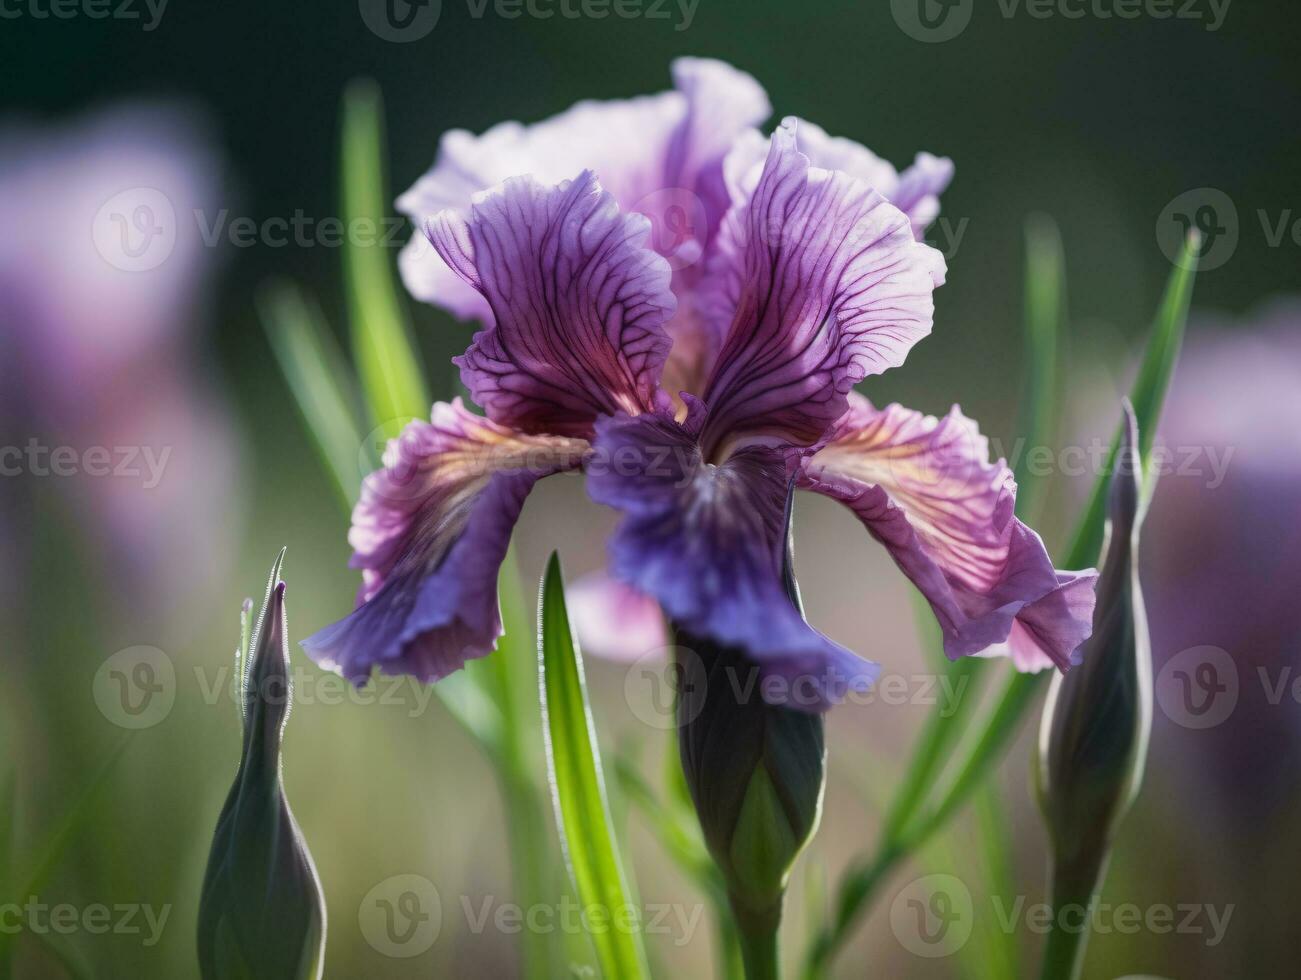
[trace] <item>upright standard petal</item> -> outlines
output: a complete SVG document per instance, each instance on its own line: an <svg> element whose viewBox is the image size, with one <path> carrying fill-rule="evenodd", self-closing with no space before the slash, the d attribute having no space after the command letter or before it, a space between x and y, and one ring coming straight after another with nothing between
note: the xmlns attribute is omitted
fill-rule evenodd
<svg viewBox="0 0 1301 980"><path fill-rule="evenodd" d="M788 596L780 574L789 472L782 453L759 446L739 451L719 466L704 461L697 438L704 415L703 407L691 398L688 419L680 424L664 413L610 417L599 422L593 456L587 469L589 493L595 500L620 510L625 517L610 543L611 568L617 576L658 600L668 617L682 630L744 651L760 668L764 681L757 693L774 704L819 711L848 693L869 686L878 669L810 628Z"/></svg>
<svg viewBox="0 0 1301 980"><path fill-rule="evenodd" d="M431 422L411 422L386 449L383 468L366 479L348 540L354 549L351 565L364 570L358 608L351 615L301 643L313 660L362 684L376 665L385 673L410 674L424 681L435 681L492 650L501 632L496 580L513 528L531 486L541 477L578 466L589 447L583 440L521 434L469 413L458 400L434 405Z"/></svg>
<svg viewBox="0 0 1301 980"><path fill-rule="evenodd" d="M843 137L834 137L815 124L800 119L798 126L797 149L808 157L812 166L841 172L865 183L908 216L916 240L921 241L927 228L936 219L940 210L939 197L952 181L955 169L951 160L920 152L911 167L901 173L892 165L859 143ZM763 162L769 151L769 140L756 131L750 131L737 141L725 161L724 170L733 203L743 202L752 194L761 174Z"/></svg>
<svg viewBox="0 0 1301 980"><path fill-rule="evenodd" d="M948 656L974 655L1000 644L995 652L1010 654L1019 670L1036 670L1051 664L1065 670L1091 630L1096 572L1057 573L1038 535L1014 517L1015 484L1004 462L990 463L987 441L956 407L942 420L894 405L878 411L863 396L852 395L850 412L836 425L826 445L801 463L801 484L847 503L928 600L942 628Z"/></svg>
<svg viewBox="0 0 1301 980"><path fill-rule="evenodd" d="M476 200L468 220L456 212L444 212L429 224L430 239L445 261L487 299L496 321L477 335L466 354L455 360L472 395L494 421L526 431L588 436L595 417L620 411L635 413L653 408L670 342L663 326L675 309L668 263L645 245L649 224L644 217L623 213L587 170L576 179L549 188L530 178L514 178Z"/></svg>
<svg viewBox="0 0 1301 980"><path fill-rule="evenodd" d="M537 124L501 123L479 137L460 129L443 135L433 168L396 201L418 230L445 209L468 211L473 196L515 176L530 174L543 183L556 183L590 167L625 211L643 211L652 221L665 217L656 208L679 201L660 192L683 191L701 203L705 228L690 228L700 248L707 244L727 206L721 178L721 162L737 135L763 121L771 111L765 92L751 76L717 60L680 57L671 65L676 91L624 100L580 102L565 112ZM406 286L417 298L444 307L460 317L490 321L492 313L480 294L467 286L417 231L399 261ZM663 251L683 245L677 234L654 244Z"/></svg>
<svg viewBox="0 0 1301 980"><path fill-rule="evenodd" d="M915 241L907 217L866 184L844 174L810 167L808 158L796 149L796 121L787 119L774 137L754 195L728 213L711 265L710 316L731 316L726 339L703 398L711 410L702 441L711 460L722 458L736 445L781 441L810 446L845 412L847 393L862 378L902 363L913 344L929 333L932 324L934 288L944 281L945 265L941 254Z"/></svg>

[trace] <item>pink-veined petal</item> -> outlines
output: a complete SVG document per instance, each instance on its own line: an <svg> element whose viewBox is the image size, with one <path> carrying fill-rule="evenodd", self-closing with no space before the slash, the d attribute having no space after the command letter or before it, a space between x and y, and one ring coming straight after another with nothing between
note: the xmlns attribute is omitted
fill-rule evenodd
<svg viewBox="0 0 1301 980"><path fill-rule="evenodd" d="M385 673L411 675L428 682L442 677L492 650L502 632L497 599L497 575L525 497L540 477L578 466L589 447L583 440L521 434L469 413L458 400L434 405L431 422L413 421L386 448L383 467L366 478L348 539L354 550L351 565L364 571L357 610L301 643L314 660L362 684L376 665Z"/></svg>
<svg viewBox="0 0 1301 980"><path fill-rule="evenodd" d="M987 439L956 408L942 420L894 405L878 411L863 397L854 395L849 412L837 424L826 445L802 462L801 484L847 503L927 599L943 630L946 652L952 657L977 654L999 644L1021 669L1040 669L1046 661L1065 669L1091 630L1095 572L1063 573L1055 570L1039 536L1014 516L1016 487L1004 462L990 463Z"/></svg>

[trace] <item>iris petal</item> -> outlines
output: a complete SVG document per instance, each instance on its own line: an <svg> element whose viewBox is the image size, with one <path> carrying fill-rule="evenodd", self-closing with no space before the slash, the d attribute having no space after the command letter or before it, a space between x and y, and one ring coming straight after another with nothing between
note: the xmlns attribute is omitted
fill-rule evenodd
<svg viewBox="0 0 1301 980"><path fill-rule="evenodd" d="M530 178L514 178L476 200L468 220L456 212L445 212L429 223L429 237L445 261L489 301L496 322L478 334L466 354L455 361L472 396L496 422L532 432L587 436L596 416L620 411L637 412L652 408L670 343L663 326L675 309L667 261L645 246L649 223L642 216L623 214L589 171L574 180L547 187Z"/></svg>
<svg viewBox="0 0 1301 980"><path fill-rule="evenodd" d="M758 446L739 451L720 466L704 462L696 437L704 415L699 403L690 399L691 413L682 425L664 414L610 417L599 422L592 460L588 467L588 489L593 499L622 511L625 517L610 543L611 568L617 576L658 600L667 615L680 629L744 651L759 667L764 679L782 682L759 691L766 699L809 710L821 710L850 691L867 689L878 669L810 628L788 596L780 574L789 473L783 453Z"/></svg>
<svg viewBox="0 0 1301 980"><path fill-rule="evenodd" d="M622 100L580 102L561 114L536 124L502 123L477 136L459 129L442 136L434 166L398 199L397 206L421 230L437 214L449 208L468 212L473 196L517 175L530 174L543 183L557 183L585 169L593 170L624 211L643 211L653 220L664 216L654 209L681 200L659 192L679 191L700 201L707 227L691 230L702 248L707 244L728 204L721 177L722 160L738 134L763 121L771 111L764 89L750 76L718 60L680 57L671 65L676 91ZM421 234L415 234L399 259L405 284L415 297L449 310L459 317L491 322L491 312L483 297L452 271Z"/></svg>
<svg viewBox="0 0 1301 980"><path fill-rule="evenodd" d="M867 185L844 174L810 167L808 158L797 150L795 120L787 120L772 138L771 149L752 197L733 208L724 222L711 265L709 308L711 317L731 316L726 338L704 396L711 413L703 438L710 459L723 457L732 445L782 441L811 446L845 412L847 392L862 378L902 363L911 347L932 329L933 289L943 282L945 267L941 254L915 241L907 217Z"/></svg>
<svg viewBox="0 0 1301 980"><path fill-rule="evenodd" d="M925 230L940 213L939 197L952 181L954 170L953 161L926 153L918 154L912 166L901 173L892 165L859 143L843 137L833 137L816 124L800 119L797 131L797 149L807 157L813 167L841 172L866 184L907 215L917 241L922 240ZM733 202L744 201L753 193L770 147L769 139L753 129L737 140L725 161L724 170Z"/></svg>
<svg viewBox="0 0 1301 980"><path fill-rule="evenodd" d="M1015 482L1004 463L990 463L987 439L956 408L942 420L894 405L878 411L864 397L853 395L849 412L836 426L825 446L802 463L801 484L847 503L927 599L942 627L948 656L974 655L1000 644L993 652L1010 654L1019 669L1039 669L1050 663L1065 669L1091 630L1096 572L1064 573L1055 571L1039 536L1015 517Z"/></svg>
<svg viewBox="0 0 1301 980"><path fill-rule="evenodd" d="M362 684L376 665L384 672L409 674L431 682L490 652L502 632L497 599L497 575L526 496L539 477L578 466L589 445L581 440L524 435L469 413L459 401L435 404L431 422L412 422L386 449L384 467L367 477L348 538L354 549L351 565L364 570L358 610L302 642L312 659Z"/></svg>

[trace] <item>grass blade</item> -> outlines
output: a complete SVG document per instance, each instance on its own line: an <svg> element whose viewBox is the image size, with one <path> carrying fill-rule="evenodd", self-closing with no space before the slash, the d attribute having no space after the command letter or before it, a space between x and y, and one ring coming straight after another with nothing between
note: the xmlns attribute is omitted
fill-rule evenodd
<svg viewBox="0 0 1301 980"><path fill-rule="evenodd" d="M1065 266L1060 232L1054 220L1046 215L1033 215L1025 222L1026 260L1024 309L1027 362L1021 431L1025 441L1025 449L1018 454L1015 476L1018 487L1018 514L1029 522L1039 509L1044 489L1043 482L1027 465L1036 448L1054 446L1057 427L1058 376L1058 340L1064 333L1066 318Z"/></svg>
<svg viewBox="0 0 1301 980"><path fill-rule="evenodd" d="M303 418L346 507L351 507L359 496L360 478L359 453L363 444L362 431L358 423L350 375L342 354L333 340L319 307L308 299L298 287L288 282L278 282L265 286L258 297L258 311L273 350Z"/></svg>
<svg viewBox="0 0 1301 980"><path fill-rule="evenodd" d="M385 230L389 216L384 176L382 102L378 86L370 79L351 82L344 94L342 133L342 211L345 225L344 272L354 354L373 421L386 439L396 436L407 419L426 416L430 403L402 303L394 280Z"/></svg>
<svg viewBox="0 0 1301 980"><path fill-rule="evenodd" d="M574 640L564 600L563 585L558 556L552 554L539 595L539 684L548 763L554 803L566 861L583 905L602 909L609 928L593 930L591 937L606 977L633 980L649 976L638 922L618 856L591 714L587 698L581 655Z"/></svg>

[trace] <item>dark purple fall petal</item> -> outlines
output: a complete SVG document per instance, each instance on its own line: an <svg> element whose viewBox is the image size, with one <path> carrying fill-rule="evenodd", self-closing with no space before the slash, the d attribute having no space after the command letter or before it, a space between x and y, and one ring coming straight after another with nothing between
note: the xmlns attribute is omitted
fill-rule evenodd
<svg viewBox="0 0 1301 980"><path fill-rule="evenodd" d="M760 667L763 677L781 684L760 690L765 698L808 710L823 710L851 690L866 690L879 669L809 628L787 594L780 573L785 527L784 513L788 490L788 469L783 453L758 446L739 451L718 466L703 460L697 437L704 408L693 400L687 421L681 424L661 413L607 418L598 423L593 459L588 468L588 490L593 499L622 511L625 518L609 544L613 573L659 601L667 616L685 631L743 651Z"/></svg>

